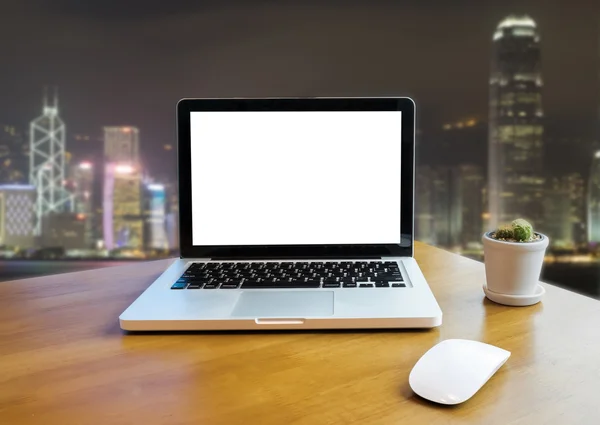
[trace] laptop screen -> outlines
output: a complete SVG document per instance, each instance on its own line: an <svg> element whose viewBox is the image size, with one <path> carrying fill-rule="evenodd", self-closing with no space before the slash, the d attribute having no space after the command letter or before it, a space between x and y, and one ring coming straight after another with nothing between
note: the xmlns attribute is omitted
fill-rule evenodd
<svg viewBox="0 0 600 425"><path fill-rule="evenodd" d="M225 112L190 112L192 215L192 243L196 246L389 244L400 244L401 172L401 111L229 111Z"/></svg>

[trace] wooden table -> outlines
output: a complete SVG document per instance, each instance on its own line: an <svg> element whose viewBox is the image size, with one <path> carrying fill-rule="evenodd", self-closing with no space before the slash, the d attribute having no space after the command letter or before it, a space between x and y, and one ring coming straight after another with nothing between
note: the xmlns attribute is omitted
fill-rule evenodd
<svg viewBox="0 0 600 425"><path fill-rule="evenodd" d="M482 264L419 243L416 255L445 315L442 327L427 331L396 331L330 332L127 334L119 329L117 317L167 265L169 260L26 280L0 283L0 425L138 424L258 424L262 425L377 424L600 424L600 302L549 285L543 304L522 308L504 307L485 300L481 287L484 276ZM408 384L408 373L422 354L436 343L447 338L469 338L495 344L512 352L511 358L471 400L454 407L436 406L414 395Z"/></svg>

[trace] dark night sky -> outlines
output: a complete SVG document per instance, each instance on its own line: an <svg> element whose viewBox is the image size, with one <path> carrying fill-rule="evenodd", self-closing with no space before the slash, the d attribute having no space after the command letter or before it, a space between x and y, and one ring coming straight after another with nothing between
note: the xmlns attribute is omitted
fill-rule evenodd
<svg viewBox="0 0 600 425"><path fill-rule="evenodd" d="M160 146L174 142L175 104L180 97L335 95L412 95L420 105L422 127L437 126L446 119L457 119L469 114L487 114L489 66L491 39L495 26L508 13L527 13L537 21L542 35L544 102L550 127L591 138L598 109L598 43L600 16L600 1L585 0L492 1L488 0L340 1L289 1L93 0L0 0L0 53L0 121L23 126L40 111L42 85L51 83L60 86L62 113L69 131L99 134L102 125L133 124L141 128L142 149L153 172L174 171L175 157L172 152L167 160ZM67 146L77 153L84 147Z"/></svg>

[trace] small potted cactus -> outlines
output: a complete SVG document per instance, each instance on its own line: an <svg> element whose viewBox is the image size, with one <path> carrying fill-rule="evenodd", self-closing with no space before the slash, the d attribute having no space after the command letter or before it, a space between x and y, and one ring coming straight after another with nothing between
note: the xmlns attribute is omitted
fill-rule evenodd
<svg viewBox="0 0 600 425"><path fill-rule="evenodd" d="M509 225L504 225L493 231L485 233L483 237L485 270L487 283L483 286L487 297L493 301L509 305L529 305L537 303L541 298L545 290L539 283L545 252L549 242L548 237L535 231L530 223L523 219L516 219Z"/></svg>

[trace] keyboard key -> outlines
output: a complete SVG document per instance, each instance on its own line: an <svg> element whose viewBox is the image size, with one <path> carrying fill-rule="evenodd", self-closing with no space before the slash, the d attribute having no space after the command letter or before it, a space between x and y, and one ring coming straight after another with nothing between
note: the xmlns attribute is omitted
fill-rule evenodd
<svg viewBox="0 0 600 425"><path fill-rule="evenodd" d="M364 284L359 284L359 287L364 288L370 287L370 288L374 287L374 284L366 284L362 283Z"/></svg>
<svg viewBox="0 0 600 425"><path fill-rule="evenodd" d="M375 282L375 287L390 287L390 284L386 282Z"/></svg>
<svg viewBox="0 0 600 425"><path fill-rule="evenodd" d="M187 289L200 289L202 288L202 284L192 284L188 285Z"/></svg>
<svg viewBox="0 0 600 425"><path fill-rule="evenodd" d="M237 289L239 286L239 284L231 283L223 283L220 288L223 289Z"/></svg>
<svg viewBox="0 0 600 425"><path fill-rule="evenodd" d="M217 289L219 285L218 284L210 283L205 285L204 284L204 289Z"/></svg>
<svg viewBox="0 0 600 425"><path fill-rule="evenodd" d="M391 282L391 286L394 287L406 287L405 283L401 282Z"/></svg>
<svg viewBox="0 0 600 425"><path fill-rule="evenodd" d="M339 288L341 284L339 283L325 283L321 286L324 288Z"/></svg>
<svg viewBox="0 0 600 425"><path fill-rule="evenodd" d="M344 283L343 286L345 288L356 288L357 286L357 284L355 283Z"/></svg>
<svg viewBox="0 0 600 425"><path fill-rule="evenodd" d="M183 282L177 282L172 285L171 289L184 289L186 287L187 283Z"/></svg>
<svg viewBox="0 0 600 425"><path fill-rule="evenodd" d="M399 274L389 274L387 273L381 274L379 272L375 278L375 280L380 281L403 281L402 275L398 273Z"/></svg>

